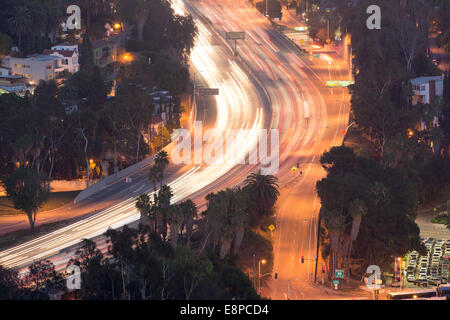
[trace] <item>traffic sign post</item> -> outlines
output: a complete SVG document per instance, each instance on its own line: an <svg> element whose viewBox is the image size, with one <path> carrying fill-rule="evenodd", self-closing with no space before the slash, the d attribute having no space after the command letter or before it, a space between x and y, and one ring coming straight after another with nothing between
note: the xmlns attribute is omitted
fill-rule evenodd
<svg viewBox="0 0 450 320"><path fill-rule="evenodd" d="M235 44L234 49L235 54L237 54L236 48L237 44L237 40L245 40L245 33L244 31L241 31L237 32L226 32L225 38L227 39L225 40L234 40Z"/></svg>
<svg viewBox="0 0 450 320"><path fill-rule="evenodd" d="M344 277L344 270L337 269L336 271L335 269L335 278L339 279L343 279Z"/></svg>
<svg viewBox="0 0 450 320"><path fill-rule="evenodd" d="M334 289L337 290L338 290L339 284L339 280L333 280Z"/></svg>
<svg viewBox="0 0 450 320"><path fill-rule="evenodd" d="M200 96L210 96L219 95L219 90L218 88L214 88L200 87L201 88L197 88L196 90Z"/></svg>

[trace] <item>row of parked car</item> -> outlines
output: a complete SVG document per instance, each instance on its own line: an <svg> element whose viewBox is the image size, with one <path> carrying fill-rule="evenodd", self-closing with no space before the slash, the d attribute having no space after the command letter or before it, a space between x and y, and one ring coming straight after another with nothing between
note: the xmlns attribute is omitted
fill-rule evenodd
<svg viewBox="0 0 450 320"><path fill-rule="evenodd" d="M408 281L419 285L435 285L444 284L449 282L450 239L448 240L429 238L421 238L427 250L427 255L421 256L415 251L411 252L408 256L408 263L406 271L406 276Z"/></svg>

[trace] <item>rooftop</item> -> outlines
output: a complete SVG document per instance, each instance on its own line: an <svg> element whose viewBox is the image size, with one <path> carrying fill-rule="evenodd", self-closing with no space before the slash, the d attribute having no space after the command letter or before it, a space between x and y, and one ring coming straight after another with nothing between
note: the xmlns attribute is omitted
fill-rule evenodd
<svg viewBox="0 0 450 320"><path fill-rule="evenodd" d="M50 55L56 53L57 53L65 57L69 58L73 56L75 52L76 51L68 50L54 50L46 49L43 51L43 55Z"/></svg>
<svg viewBox="0 0 450 320"><path fill-rule="evenodd" d="M435 81L442 80L443 80L443 76L431 76L427 77L422 77L414 78L410 80L410 83L415 84L420 84L427 83L431 80L437 80Z"/></svg>
<svg viewBox="0 0 450 320"><path fill-rule="evenodd" d="M108 45L114 45L114 43L110 41L106 40L95 40L93 41L92 42L92 48L98 48Z"/></svg>

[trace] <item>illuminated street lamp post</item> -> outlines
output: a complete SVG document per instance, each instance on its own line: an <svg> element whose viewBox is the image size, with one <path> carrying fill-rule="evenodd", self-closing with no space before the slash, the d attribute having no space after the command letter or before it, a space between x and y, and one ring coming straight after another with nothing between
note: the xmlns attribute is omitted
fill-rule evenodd
<svg viewBox="0 0 450 320"><path fill-rule="evenodd" d="M264 264L266 263L266 260L264 259L260 260L258 260L258 293L260 296L261 292L261 263Z"/></svg>

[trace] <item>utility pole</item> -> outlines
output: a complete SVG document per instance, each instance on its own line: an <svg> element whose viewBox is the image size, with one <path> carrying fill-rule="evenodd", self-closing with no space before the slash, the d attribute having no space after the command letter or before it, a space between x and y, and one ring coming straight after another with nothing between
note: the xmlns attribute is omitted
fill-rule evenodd
<svg viewBox="0 0 450 320"><path fill-rule="evenodd" d="M265 16L269 15L268 14L268 0L266 0L266 7Z"/></svg>
<svg viewBox="0 0 450 320"><path fill-rule="evenodd" d="M320 229L322 216L319 211L318 227L317 232L317 238L316 251L315 268L314 278L314 282L316 282L317 275L318 259L319 250L320 240Z"/></svg>
<svg viewBox="0 0 450 320"><path fill-rule="evenodd" d="M257 289L256 282L256 273L255 258L255 254L253 254L253 279L255 291Z"/></svg>
<svg viewBox="0 0 450 320"><path fill-rule="evenodd" d="M258 293L260 296L261 292L261 270L260 268L261 262L258 258Z"/></svg>

